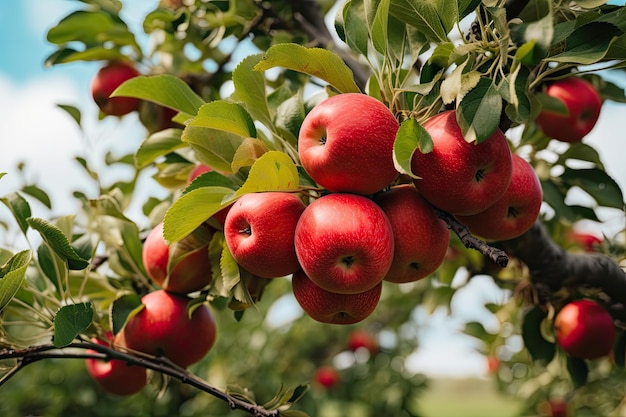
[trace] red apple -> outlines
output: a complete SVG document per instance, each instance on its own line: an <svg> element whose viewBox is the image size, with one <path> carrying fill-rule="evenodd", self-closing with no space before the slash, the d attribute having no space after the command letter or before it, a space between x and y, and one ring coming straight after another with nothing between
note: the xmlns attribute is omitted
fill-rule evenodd
<svg viewBox="0 0 626 417"><path fill-rule="evenodd" d="M366 349L372 356L378 352L379 348L378 340L376 338L372 333L363 329L357 328L351 332L348 336L347 345L348 349L352 351L356 351L360 349Z"/></svg>
<svg viewBox="0 0 626 417"><path fill-rule="evenodd" d="M292 275L292 289L294 296L301 307L308 316L317 321L322 323L339 324L353 324L362 321L373 313L380 299L382 288L382 282L380 282L374 287L362 293L354 294L340 294L327 291L316 285L301 269Z"/></svg>
<svg viewBox="0 0 626 417"><path fill-rule="evenodd" d="M589 252L596 252L603 242L602 238L594 234L580 231L572 231L566 235L568 241L572 243L581 247L584 251Z"/></svg>
<svg viewBox="0 0 626 417"><path fill-rule="evenodd" d="M188 177L187 184L188 186L196 178L202 174L207 172L211 172L212 168L206 165L202 164L198 164L193 168Z"/></svg>
<svg viewBox="0 0 626 417"><path fill-rule="evenodd" d="M260 277L269 278L280 277L291 274L300 268L295 250L294 239L296 227L301 215L305 209L305 205L299 197L292 193L282 192L261 192L246 194L240 197L232 206L228 213L224 227L225 241L233 257L239 265L251 273Z"/></svg>
<svg viewBox="0 0 626 417"><path fill-rule="evenodd" d="M500 365L500 361L498 357L491 355L487 357L487 372L491 374L496 373L499 369Z"/></svg>
<svg viewBox="0 0 626 417"><path fill-rule="evenodd" d="M327 389L332 387L336 385L340 382L341 378L339 373L337 369L331 366L327 365L319 368L316 371L313 378L314 382Z"/></svg>
<svg viewBox="0 0 626 417"><path fill-rule="evenodd" d="M440 266L446 255L450 239L450 233L445 222L438 218L433 208L419 193L412 184L404 184L375 196L374 201L383 209L390 221L394 237L395 248L392 264L384 279L389 282L402 283L417 281L431 274Z"/></svg>
<svg viewBox="0 0 626 417"><path fill-rule="evenodd" d="M584 299L573 301L565 305L556 315L554 321L556 340L559 346L570 356L583 359L594 359L609 355L612 349L615 336L615 329L611 315L600 305L593 300Z"/></svg>
<svg viewBox="0 0 626 417"><path fill-rule="evenodd" d="M568 113L564 114L544 108L535 119L538 126L546 136L560 141L572 143L579 142L593 129L599 117L602 105L602 100L599 94L592 84L582 78L574 76L556 81L548 85L545 91L547 95L562 102L566 108Z"/></svg>
<svg viewBox="0 0 626 417"><path fill-rule="evenodd" d="M433 150L428 153L414 152L411 164L412 173L419 177L413 181L420 194L435 206L451 214L470 215L481 212L496 202L505 192L510 182L512 168L511 153L503 133L498 129L487 139L479 144L466 142L456 119L456 111L452 110L440 113L426 121L423 126L431 136L434 144Z"/></svg>
<svg viewBox="0 0 626 417"><path fill-rule="evenodd" d="M204 227L170 246L166 242L163 237L163 223L160 223L151 230L143 244L142 259L144 267L149 277L162 288L172 292L186 294L203 289L212 282L211 266L208 256L208 246L211 232L209 227Z"/></svg>
<svg viewBox="0 0 626 417"><path fill-rule="evenodd" d="M324 100L315 106L305 118L300 129L298 143L298 152L302 166L312 179L321 186L333 192L349 192L361 194L372 194L389 185L399 175L393 163L393 147L399 124L392 113L383 103L368 95L356 93L338 94Z"/></svg>
<svg viewBox="0 0 626 417"><path fill-rule="evenodd" d="M319 286L330 292L349 294L362 293L377 286L384 278L392 264L394 248L394 239L391 224L382 209L370 199L360 195L343 193L330 193L311 202L302 214L295 231L295 246L297 257L302 268L308 277Z"/></svg>
<svg viewBox="0 0 626 417"><path fill-rule="evenodd" d="M91 83L91 93L94 100L102 112L107 115L122 116L139 109L140 100L132 97L110 97L111 93L127 80L141 75L131 63L122 61L110 61L96 73Z"/></svg>
<svg viewBox="0 0 626 417"><path fill-rule="evenodd" d="M128 320L123 330L123 335L126 345L130 349L153 355L162 355L181 367L185 368L201 360L210 350L215 342L217 329L213 314L206 304L202 304L194 309L190 317L187 308L190 298L163 290L156 290L143 296L142 301L144 308Z"/></svg>
<svg viewBox="0 0 626 417"><path fill-rule="evenodd" d="M106 392L121 396L125 396L134 394L140 391L147 383L147 376L146 369L140 366L130 365L124 361L120 360L104 360L89 358L85 360L86 368L89 374L95 382L103 388ZM107 347L110 343L93 337L92 342ZM110 341L113 337L109 331L106 336ZM96 351L88 349L85 353L96 353Z"/></svg>
<svg viewBox="0 0 626 417"><path fill-rule="evenodd" d="M538 218L543 198L541 184L532 166L526 160L515 154L511 154L513 163L511 181L505 193L491 206L480 213L469 216L456 216L459 221L467 226L472 233L488 240L508 240L519 236L528 231Z"/></svg>

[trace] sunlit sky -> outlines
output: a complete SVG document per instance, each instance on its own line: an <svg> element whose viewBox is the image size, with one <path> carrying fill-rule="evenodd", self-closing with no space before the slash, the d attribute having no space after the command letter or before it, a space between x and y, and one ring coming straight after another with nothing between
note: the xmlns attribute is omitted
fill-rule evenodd
<svg viewBox="0 0 626 417"><path fill-rule="evenodd" d="M20 161L27 161L26 181L38 185L51 194L55 214L71 214L77 205L70 192L80 189L90 195L95 189L73 158L78 155L84 156L97 167L102 154L112 149L116 154L132 152L143 140L144 134L135 115L126 116L121 121L113 119L97 123L97 109L89 94L89 83L100 63L73 63L45 69L43 61L54 49L45 39L46 31L62 17L82 6L81 2L65 0L21 0L2 2L0 7L0 170L9 173L0 180L0 196L16 190L22 184L15 165ZM452 307L453 315L449 316L440 311L431 316L418 309L415 314L421 346L409 362L411 370L438 376L480 376L485 374L484 359L475 353L473 339L457 334L465 320L481 320L488 326L494 325L481 306L486 302L503 301L503 294L486 278L479 278L455 297ZM626 190L626 166L624 159L625 142L623 125L626 114L626 106L606 102L597 127L584 141L598 148L609 174ZM158 0L127 1L122 15L132 30L139 34L143 16L157 4ZM68 115L55 106L60 103L74 105L83 112L83 133ZM614 212L607 212L603 229L610 233L623 226L624 218ZM34 216L49 216L39 204L33 203ZM10 222L10 213L0 205L0 220ZM623 72L614 82L626 87L626 76Z"/></svg>

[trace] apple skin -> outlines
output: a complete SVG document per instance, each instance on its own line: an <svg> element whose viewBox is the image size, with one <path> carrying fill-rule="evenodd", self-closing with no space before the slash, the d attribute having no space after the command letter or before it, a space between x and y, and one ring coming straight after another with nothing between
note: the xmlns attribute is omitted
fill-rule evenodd
<svg viewBox="0 0 626 417"><path fill-rule="evenodd" d="M413 282L428 276L440 266L447 254L450 238L450 233L445 222L438 218L433 208L419 193L412 184L403 184L373 197L374 201L383 209L390 221L394 237L394 256L392 264L384 279L390 282L400 283Z"/></svg>
<svg viewBox="0 0 626 417"><path fill-rule="evenodd" d="M549 137L561 141L571 143L580 142L594 127L600 115L602 104L602 99L591 83L579 77L570 77L550 83L544 92L550 96L561 101L568 110L568 114L564 115L545 109L540 112L536 119L536 123L542 132Z"/></svg>
<svg viewBox="0 0 626 417"><path fill-rule="evenodd" d="M88 358L85 362L86 369L93 380L107 392L119 396L127 396L137 393L147 385L147 373L145 368L138 366L130 365L121 360L111 360L107 361L98 359ZM111 342L106 342L96 338L92 338L92 342L104 346L109 346ZM112 338L111 332L107 332L106 336L110 341ZM95 350L88 349L85 353L96 353Z"/></svg>
<svg viewBox="0 0 626 417"><path fill-rule="evenodd" d="M375 202L361 195L344 193L333 193L322 196L310 203L300 217L295 234L295 247L298 260L306 275L321 288L334 293L351 294L362 293L378 285L386 275L393 261L394 239L391 224L384 212Z"/></svg>
<svg viewBox="0 0 626 417"><path fill-rule="evenodd" d="M393 147L399 124L392 113L383 103L368 95L357 93L345 93L327 98L318 104L307 114L300 128L298 142L298 151L302 167L317 184L333 192L348 192L366 195L374 193L384 188L397 178L398 174L393 162Z"/></svg>
<svg viewBox="0 0 626 417"><path fill-rule="evenodd" d="M540 182L532 166L525 160L516 154L512 154L512 160L513 164L511 181L504 195L495 203L482 212L469 216L456 216L459 221L468 227L472 234L479 236L486 240L508 240L520 236L531 228L538 218L543 198L543 194Z"/></svg>
<svg viewBox="0 0 626 417"><path fill-rule="evenodd" d="M436 207L451 214L470 215L481 212L496 202L505 192L510 182L512 168L511 153L504 135L498 128L489 138L479 144L465 142L456 119L456 110L450 110L437 114L424 122L423 127L431 135L434 145L432 152L424 154L417 150L413 155L411 162L412 173L419 176L413 181L420 194Z"/></svg>
<svg viewBox="0 0 626 417"><path fill-rule="evenodd" d="M122 116L139 109L140 100L132 97L110 97L111 93L127 80L141 75L131 63L122 61L112 61L101 67L92 80L90 88L92 97L103 114L115 116Z"/></svg>
<svg viewBox="0 0 626 417"><path fill-rule="evenodd" d="M190 318L187 312L188 297L163 290L157 290L142 296L142 302L145 307L134 316L129 319L123 330L123 335L126 345L130 349L153 355L162 355L181 367L185 368L199 361L210 351L216 339L217 331L216 322L212 313L207 305L203 304L195 308Z"/></svg>
<svg viewBox="0 0 626 417"><path fill-rule="evenodd" d="M208 243L198 246L198 242L194 240L193 234L176 243L176 253L180 250L184 253L172 260L170 254L175 246L168 246L163 237L163 223L161 222L154 227L145 239L142 250L142 262L149 277L160 287L169 291L184 294L199 291L211 283L212 279L211 265L208 256Z"/></svg>
<svg viewBox="0 0 626 417"><path fill-rule="evenodd" d="M224 226L225 241L233 257L238 264L251 273L260 277L271 278L286 276L300 269L295 250L294 237L297 224L306 206L298 196L292 193L282 192L257 192L243 195L234 203L228 213Z"/></svg>
<svg viewBox="0 0 626 417"><path fill-rule="evenodd" d="M362 293L356 294L340 294L327 291L318 286L307 276L303 270L299 270L292 275L292 290L296 300L307 315L318 322L324 323L344 325L358 323L372 314L379 302L382 291L382 282Z"/></svg>
<svg viewBox="0 0 626 417"><path fill-rule="evenodd" d="M612 349L615 337L615 329L612 317L607 310L593 300L582 299L573 301L565 305L555 316L554 325L557 344L571 357L586 359L593 359L608 356Z"/></svg>
<svg viewBox="0 0 626 417"><path fill-rule="evenodd" d="M325 365L318 368L315 372L313 379L315 382L324 388L327 389L331 388L336 385L341 381L340 375L337 369L329 365Z"/></svg>
<svg viewBox="0 0 626 417"><path fill-rule="evenodd" d="M379 346L378 341L375 336L371 333L363 329L357 328L348 334L347 345L348 349L354 352L360 349L364 349L368 351L371 355L375 355L379 350Z"/></svg>

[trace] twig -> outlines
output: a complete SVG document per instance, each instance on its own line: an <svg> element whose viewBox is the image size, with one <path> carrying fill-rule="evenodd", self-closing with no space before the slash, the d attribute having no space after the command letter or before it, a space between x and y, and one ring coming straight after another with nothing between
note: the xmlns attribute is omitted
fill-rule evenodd
<svg viewBox="0 0 626 417"><path fill-rule="evenodd" d="M470 232L467 227L462 224L450 214L439 209L435 209L437 216L445 222L450 230L452 230L460 239L466 248L469 248L477 250L491 260L497 265L503 268L508 265L508 256L503 250L489 245L484 241L473 236Z"/></svg>
<svg viewBox="0 0 626 417"><path fill-rule="evenodd" d="M5 383L27 365L45 359L55 358L74 359L83 359L120 360L132 365L140 366L167 375L224 401L233 409L239 409L257 417L279 417L279 410L268 410L259 405L246 402L230 395L212 386L195 375L163 358L146 355L140 356L120 351L108 346L87 342L75 342L61 348L48 344L34 346L23 349L6 349L0 350L0 360L5 359L18 358L17 364L6 373L0 380L0 386ZM96 352L68 352L67 349L74 349L91 350Z"/></svg>

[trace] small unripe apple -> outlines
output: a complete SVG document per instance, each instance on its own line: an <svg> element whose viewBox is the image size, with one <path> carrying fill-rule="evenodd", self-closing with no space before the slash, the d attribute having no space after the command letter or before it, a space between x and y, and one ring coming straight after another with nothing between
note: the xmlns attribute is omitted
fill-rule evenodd
<svg viewBox="0 0 626 417"><path fill-rule="evenodd" d="M554 325L557 344L571 357L586 359L593 359L608 356L612 349L615 337L615 329L612 317L602 306L593 300L582 299L573 301L565 305L555 316Z"/></svg>
<svg viewBox="0 0 626 417"><path fill-rule="evenodd" d="M412 173L419 177L413 181L420 194L436 207L453 215L472 215L485 210L497 201L505 192L511 180L512 164L510 149L502 131L498 129L487 139L479 144L466 142L457 121L455 109L436 114L422 125L432 138L434 146L431 152L423 153L418 150L414 152L411 162Z"/></svg>
<svg viewBox="0 0 626 417"><path fill-rule="evenodd" d="M107 392L113 394L121 396L126 396L134 394L140 391L147 383L146 369L142 367L134 365L130 365L124 361L120 360L104 360L89 358L85 360L86 369L93 380ZM110 343L96 338L92 338L92 342L107 347ZM110 331L105 335L109 340L113 339ZM86 350L86 353L97 353L93 350Z"/></svg>
<svg viewBox="0 0 626 417"><path fill-rule="evenodd" d="M333 192L347 192L361 194L372 194L386 187L398 176L393 160L393 147L399 124L392 112L382 102L368 95L357 93L346 93L333 96L319 103L307 114L300 128L298 142L298 151L302 167L317 184Z"/></svg>
<svg viewBox="0 0 626 417"><path fill-rule="evenodd" d="M318 198L308 205L302 214L296 228L295 239L295 247L298 260L306 275L316 284L329 292L349 294L362 293L377 286L383 279L389 270L393 259L394 245L393 231L389 220L382 209L371 200L362 195L343 193L331 193Z"/></svg>
<svg viewBox="0 0 626 417"><path fill-rule="evenodd" d="M341 379L339 372L337 369L329 365L324 365L326 366L322 366L316 370L313 378L314 382L327 389L331 388L339 383Z"/></svg>
<svg viewBox="0 0 626 417"><path fill-rule="evenodd" d="M569 114L563 114L547 109L542 110L536 118L537 125L546 136L560 141L572 143L579 142L593 129L600 115L602 104L602 99L593 85L582 78L575 76L555 81L547 86L545 91L547 95L562 102Z"/></svg>
<svg viewBox="0 0 626 417"><path fill-rule="evenodd" d="M216 322L210 309L205 303L196 307L190 316L187 309L190 298L163 290L157 290L142 296L142 302L144 308L128 320L123 330L123 335L127 348L153 355L162 355L181 367L185 368L201 360L210 350L215 342L217 330Z"/></svg>
<svg viewBox="0 0 626 417"><path fill-rule="evenodd" d="M296 194L285 192L257 192L243 195L234 203L228 212L224 226L224 234L226 243L233 257L238 264L251 273L259 277L270 278L286 276L300 269L294 242L295 230L301 215L305 209L305 204Z"/></svg>
<svg viewBox="0 0 626 417"><path fill-rule="evenodd" d="M122 116L134 111L138 111L140 100L133 97L110 97L111 93L127 80L141 75L131 63L123 61L110 61L96 73L91 83L91 93L94 100L102 112L107 115Z"/></svg>
<svg viewBox="0 0 626 417"><path fill-rule="evenodd" d="M327 291L316 285L301 269L292 275L292 289L294 296L301 307L308 316L315 320L323 323L338 324L353 324L362 321L373 313L380 299L382 291L382 282L380 282L374 287L362 293L354 294L340 294Z"/></svg>
<svg viewBox="0 0 626 417"><path fill-rule="evenodd" d="M433 273L442 263L447 253L450 239L450 233L445 222L438 218L433 207L419 193L412 184L403 184L375 196L374 200L383 210L391 223L394 239L394 255L392 264L384 279L389 282L400 283L413 282L421 279Z"/></svg>
<svg viewBox="0 0 626 417"><path fill-rule="evenodd" d="M161 222L152 229L144 241L142 252L142 259L145 270L151 279L162 288L172 292L186 294L201 290L212 282L211 266L208 255L208 244L210 231L208 227L204 227L207 236L200 239L194 234L189 235L170 246L163 238L163 223Z"/></svg>

